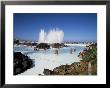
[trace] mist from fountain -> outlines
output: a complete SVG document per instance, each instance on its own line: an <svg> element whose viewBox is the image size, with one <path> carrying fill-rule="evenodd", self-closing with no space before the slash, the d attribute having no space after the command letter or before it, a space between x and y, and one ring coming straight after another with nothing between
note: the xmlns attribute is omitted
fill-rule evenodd
<svg viewBox="0 0 110 88"><path fill-rule="evenodd" d="M63 41L64 36L64 32L58 28L53 28L55 29L51 29L47 34L42 28L39 34L39 43L50 43L48 44L57 43L62 43Z"/></svg>

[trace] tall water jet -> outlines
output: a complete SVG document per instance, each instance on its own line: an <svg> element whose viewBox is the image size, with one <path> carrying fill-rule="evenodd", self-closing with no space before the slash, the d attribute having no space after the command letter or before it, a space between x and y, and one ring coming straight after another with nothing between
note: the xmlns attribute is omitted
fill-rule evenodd
<svg viewBox="0 0 110 88"><path fill-rule="evenodd" d="M52 29L48 32L46 42L51 44L56 43L62 43L63 41L64 36L64 32L63 31L58 29L57 27L56 29Z"/></svg>
<svg viewBox="0 0 110 88"><path fill-rule="evenodd" d="M42 28L39 34L39 42L38 40L39 44L37 47L43 49L47 48L46 47L50 48L47 46L51 46L53 48L61 48L61 44L63 41L64 36L64 32L58 28L53 28L55 29L51 29L47 34Z"/></svg>
<svg viewBox="0 0 110 88"><path fill-rule="evenodd" d="M42 28L39 34L39 41L37 42L41 43L45 43L46 41L46 31L45 33L43 29Z"/></svg>

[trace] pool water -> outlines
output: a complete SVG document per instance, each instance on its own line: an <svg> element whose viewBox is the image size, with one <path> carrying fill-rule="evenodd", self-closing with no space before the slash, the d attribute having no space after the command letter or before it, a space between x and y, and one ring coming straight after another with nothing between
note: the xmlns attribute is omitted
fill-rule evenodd
<svg viewBox="0 0 110 88"><path fill-rule="evenodd" d="M29 69L23 73L19 74L20 75L36 75L40 74L44 75L43 74L44 69L48 69L52 70L57 67L59 66L68 64L69 65L75 62L78 62L83 59L78 57L79 52L83 51L84 47L85 48L84 46L74 45L73 46L60 48L59 51L58 49L59 54L54 54L55 50L54 52L54 49L49 49L45 51L45 50L34 51L34 47L26 46L14 46L14 52L20 52L30 57L30 58L35 60L35 67L34 67L30 69ZM72 48L77 50L71 54L70 53L70 49Z"/></svg>
<svg viewBox="0 0 110 88"><path fill-rule="evenodd" d="M21 53L28 55L26 54L35 53L48 54L54 54L54 50L56 49L47 49L46 51L44 50L35 51L34 48L35 47L25 46L21 46L23 45L19 46L15 46L14 48L14 52L23 52ZM72 46L68 47L65 47L58 49L59 54L70 53L71 48L74 49L76 49L75 53L79 54L79 52L83 51L85 47L83 46Z"/></svg>

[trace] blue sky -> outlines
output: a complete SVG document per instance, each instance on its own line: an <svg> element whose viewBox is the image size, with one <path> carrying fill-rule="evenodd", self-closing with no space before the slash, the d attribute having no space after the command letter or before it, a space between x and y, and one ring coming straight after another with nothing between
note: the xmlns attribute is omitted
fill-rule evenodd
<svg viewBox="0 0 110 88"><path fill-rule="evenodd" d="M59 28L64 31L64 41L97 41L97 14L95 13L15 13L14 16L14 38L25 40L29 40L36 41L38 40L39 33L41 29L44 29L47 33L50 29L55 28Z"/></svg>

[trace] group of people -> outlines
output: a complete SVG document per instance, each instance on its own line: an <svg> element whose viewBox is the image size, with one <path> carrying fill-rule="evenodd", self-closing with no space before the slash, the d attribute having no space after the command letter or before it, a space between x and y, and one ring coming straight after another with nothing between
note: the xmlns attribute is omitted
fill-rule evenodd
<svg viewBox="0 0 110 88"><path fill-rule="evenodd" d="M70 54L74 54L72 53L76 51L77 50L72 48L70 50Z"/></svg>
<svg viewBox="0 0 110 88"><path fill-rule="evenodd" d="M76 51L77 50L72 48L70 50L70 54L74 54L72 53ZM58 54L58 50L55 50L55 54Z"/></svg>
<svg viewBox="0 0 110 88"><path fill-rule="evenodd" d="M72 53L76 51L76 49L75 48L70 48L70 54L74 54ZM56 49L55 52L55 54L59 54L58 49ZM33 49L38 51L40 49L35 48ZM46 48L43 49L46 51Z"/></svg>

